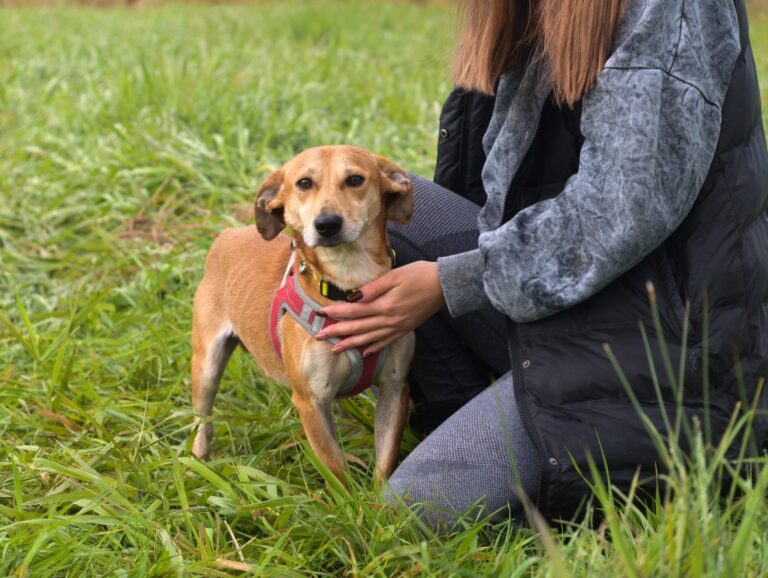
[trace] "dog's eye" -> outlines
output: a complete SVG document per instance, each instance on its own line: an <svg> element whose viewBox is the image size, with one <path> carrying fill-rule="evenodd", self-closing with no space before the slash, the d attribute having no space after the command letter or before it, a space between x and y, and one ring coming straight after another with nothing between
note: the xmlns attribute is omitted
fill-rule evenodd
<svg viewBox="0 0 768 578"><path fill-rule="evenodd" d="M305 191L310 189L313 185L313 181L309 178L304 178L300 179L296 184L300 189L305 190Z"/></svg>
<svg viewBox="0 0 768 578"><path fill-rule="evenodd" d="M358 187L362 185L365 180L363 176L359 175L349 175L345 180L345 185L352 187Z"/></svg>

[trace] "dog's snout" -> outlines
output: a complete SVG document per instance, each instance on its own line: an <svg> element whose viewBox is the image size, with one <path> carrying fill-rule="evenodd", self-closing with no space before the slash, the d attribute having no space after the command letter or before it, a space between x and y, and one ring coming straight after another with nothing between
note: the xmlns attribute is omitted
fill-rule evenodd
<svg viewBox="0 0 768 578"><path fill-rule="evenodd" d="M343 220L340 215L332 214L330 215L321 215L314 221L314 225L319 235L326 238L330 238L337 234L342 229Z"/></svg>

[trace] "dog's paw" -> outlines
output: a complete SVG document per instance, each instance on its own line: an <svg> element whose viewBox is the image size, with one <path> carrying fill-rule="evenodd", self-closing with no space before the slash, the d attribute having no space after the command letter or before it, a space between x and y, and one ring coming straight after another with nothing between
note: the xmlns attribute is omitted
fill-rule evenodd
<svg viewBox="0 0 768 578"><path fill-rule="evenodd" d="M194 456L201 460L207 460L210 453L211 442L213 434L213 428L211 423L204 423L200 425L192 447L192 452Z"/></svg>

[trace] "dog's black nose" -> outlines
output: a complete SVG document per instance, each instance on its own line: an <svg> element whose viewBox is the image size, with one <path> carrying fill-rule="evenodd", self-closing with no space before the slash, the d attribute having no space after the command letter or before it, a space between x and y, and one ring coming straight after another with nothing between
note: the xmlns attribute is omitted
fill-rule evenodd
<svg viewBox="0 0 768 578"><path fill-rule="evenodd" d="M343 220L341 216L333 214L331 215L321 215L314 221L314 225L318 233L323 237L330 238L337 234L342 229Z"/></svg>

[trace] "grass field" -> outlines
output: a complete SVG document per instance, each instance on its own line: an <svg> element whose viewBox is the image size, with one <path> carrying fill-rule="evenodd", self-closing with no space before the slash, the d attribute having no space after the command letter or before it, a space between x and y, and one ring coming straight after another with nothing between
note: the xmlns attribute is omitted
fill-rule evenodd
<svg viewBox="0 0 768 578"><path fill-rule="evenodd" d="M446 76L455 19L448 7L310 2L223 7L166 7L146 10L6 9L0 11L0 523L0 576L136 576L253 574L279 576L760 576L768 573L768 507L765 502L766 475L739 479L739 492L718 501L718 477L726 467L713 448L698 447L691 464L672 454L670 481L677 495L644 509L596 487L596 504L607 510L606 522L596 528L578 522L551 532L469 520L448 538L432 535L413 516L393 511L370 485L372 463L371 400L345 401L341 429L354 477L351 491L330 482L308 449L287 392L261 378L245 353L233 356L217 402L217 434L214 460L204 464L190 458L189 336L191 301L208 246L222 227L249 222L253 194L261 177L305 146L346 142L368 147L423 175L432 173L439 106L450 85ZM753 37L764 86L768 88L768 23L753 22ZM416 443L409 434L404 451Z"/></svg>

